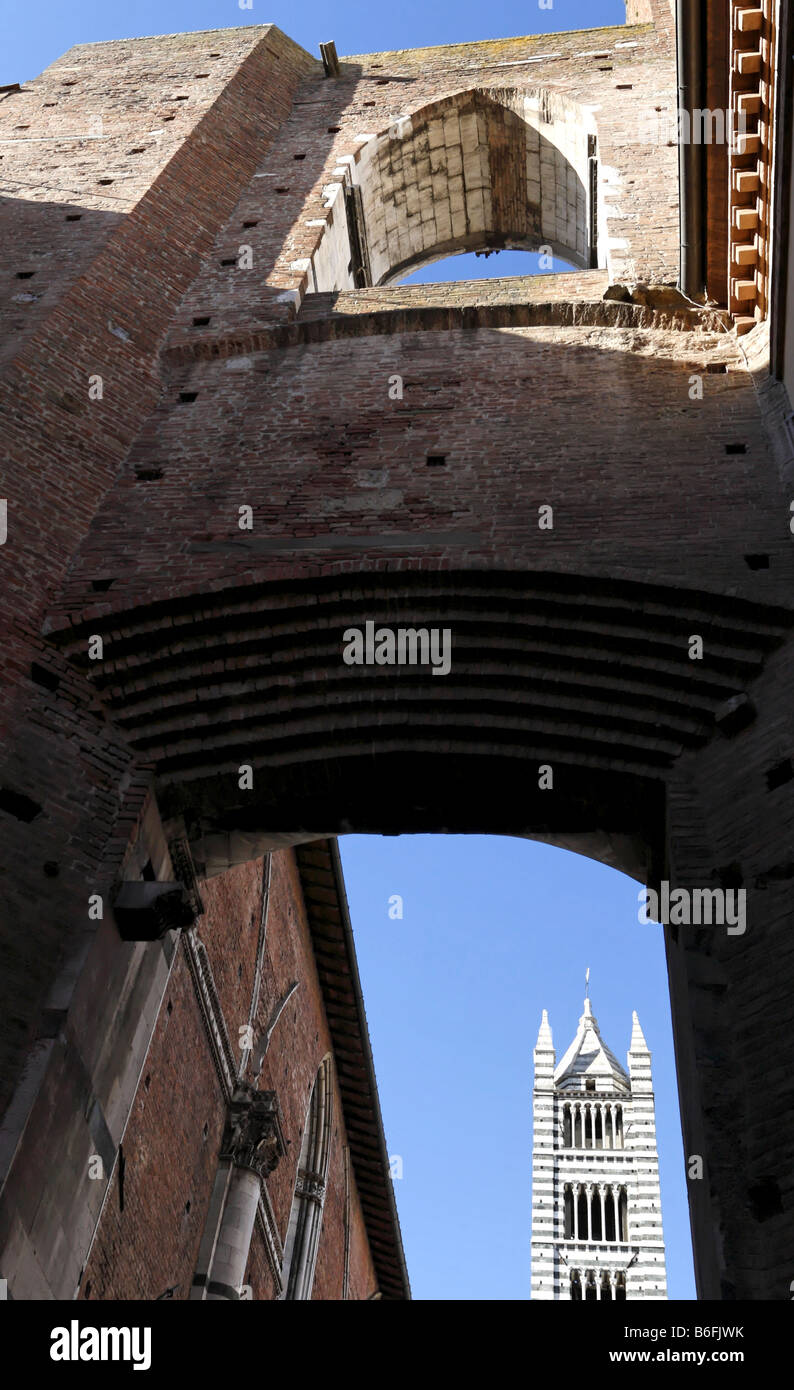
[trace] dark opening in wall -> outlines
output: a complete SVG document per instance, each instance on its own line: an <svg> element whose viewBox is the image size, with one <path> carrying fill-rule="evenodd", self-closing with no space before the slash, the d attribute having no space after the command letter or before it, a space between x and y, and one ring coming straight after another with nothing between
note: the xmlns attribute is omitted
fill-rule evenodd
<svg viewBox="0 0 794 1390"><path fill-rule="evenodd" d="M110 185L114 182L114 178L102 178L98 180L98 184L103 186Z"/></svg>
<svg viewBox="0 0 794 1390"><path fill-rule="evenodd" d="M441 467L446 466L446 456L438 454L429 454L426 458L426 466L433 467Z"/></svg>
<svg viewBox="0 0 794 1390"><path fill-rule="evenodd" d="M22 272L16 272L16 278L24 280L32 278L35 273L34 271L26 271Z"/></svg>
<svg viewBox="0 0 794 1390"><path fill-rule="evenodd" d="M750 569L755 571L770 568L770 562L768 554L750 554L744 556L745 562Z"/></svg>
<svg viewBox="0 0 794 1390"><path fill-rule="evenodd" d="M245 228L249 228L258 225L258 219L253 219L244 221L242 225Z"/></svg>
<svg viewBox="0 0 794 1390"><path fill-rule="evenodd" d="M220 265L223 267L234 266L237 262L235 257L230 258L226 258L221 260Z"/></svg>
<svg viewBox="0 0 794 1390"><path fill-rule="evenodd" d="M142 481L154 481L163 478L163 468L159 466L136 466L135 471L136 479Z"/></svg>
<svg viewBox="0 0 794 1390"><path fill-rule="evenodd" d="M78 221L82 219L82 214L67 214L65 218L66 221Z"/></svg>
<svg viewBox="0 0 794 1390"><path fill-rule="evenodd" d="M770 1176L762 1176L757 1183L748 1189L748 1196L753 1216L759 1223L783 1212L783 1208L780 1189L776 1179Z"/></svg>
<svg viewBox="0 0 794 1390"><path fill-rule="evenodd" d="M774 790L794 779L794 763L790 757L781 761L767 770L766 775L767 789Z"/></svg>
<svg viewBox="0 0 794 1390"><path fill-rule="evenodd" d="M331 126L327 128L327 133L338 133L341 131L341 127L337 126Z"/></svg>
<svg viewBox="0 0 794 1390"><path fill-rule="evenodd" d="M52 672L35 662L32 662L30 674L33 681L51 691L57 690L60 684L60 678Z"/></svg>
<svg viewBox="0 0 794 1390"><path fill-rule="evenodd" d="M747 453L747 447L746 443L734 443L725 445L725 451L726 455L742 455Z"/></svg>
<svg viewBox="0 0 794 1390"><path fill-rule="evenodd" d="M193 403L197 398L199 392L193 391L185 391L179 393L179 398L182 403Z"/></svg>
<svg viewBox="0 0 794 1390"><path fill-rule="evenodd" d="M25 823L31 823L42 811L41 805L24 794L18 793L9 788L3 787L0 791L0 810L5 811Z"/></svg>
<svg viewBox="0 0 794 1390"><path fill-rule="evenodd" d="M298 153L293 155L293 159L299 161L303 161L306 157L306 153Z"/></svg>
<svg viewBox="0 0 794 1390"><path fill-rule="evenodd" d="M197 316L193 318L193 326L206 326L210 324L210 316Z"/></svg>

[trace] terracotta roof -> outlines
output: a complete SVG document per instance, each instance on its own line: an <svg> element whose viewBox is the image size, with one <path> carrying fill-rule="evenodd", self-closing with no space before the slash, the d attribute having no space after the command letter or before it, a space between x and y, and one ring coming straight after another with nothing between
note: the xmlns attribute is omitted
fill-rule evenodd
<svg viewBox="0 0 794 1390"><path fill-rule="evenodd" d="M355 1177L380 1292L385 1300L406 1300L411 1296L382 1120L373 1061L337 840L324 838L294 847L301 880L317 967L334 1048L336 1070Z"/></svg>

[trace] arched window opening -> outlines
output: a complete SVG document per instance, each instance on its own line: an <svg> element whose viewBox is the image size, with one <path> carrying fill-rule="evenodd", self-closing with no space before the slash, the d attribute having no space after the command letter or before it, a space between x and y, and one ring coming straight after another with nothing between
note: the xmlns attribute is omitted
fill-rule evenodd
<svg viewBox="0 0 794 1390"><path fill-rule="evenodd" d="M593 1190L592 1199L592 1223L591 1238L596 1241L600 1241L603 1239L602 1228L602 1194L600 1186L595 1186Z"/></svg>
<svg viewBox="0 0 794 1390"><path fill-rule="evenodd" d="M595 1273L592 1269L586 1272L586 1278L585 1301L598 1301L598 1292L596 1282Z"/></svg>
<svg viewBox="0 0 794 1390"><path fill-rule="evenodd" d="M624 1148L623 1139L623 1121L622 1106L618 1104L615 1108L615 1148Z"/></svg>
<svg viewBox="0 0 794 1390"><path fill-rule="evenodd" d="M578 1188L578 1238L581 1240L587 1240L589 1236L587 1195L584 1187Z"/></svg>
<svg viewBox="0 0 794 1390"><path fill-rule="evenodd" d="M627 1201L627 1193L625 1187L621 1187L619 1194L618 1207L619 1235L619 1240L623 1242L628 1242L628 1224Z"/></svg>
<svg viewBox="0 0 794 1390"><path fill-rule="evenodd" d="M603 1124L602 1109L600 1105L595 1106L595 1149L604 1149L604 1141Z"/></svg>
<svg viewBox="0 0 794 1390"><path fill-rule="evenodd" d="M563 1109L563 1147L572 1147L573 1142L572 1129L572 1115L570 1105L565 1105Z"/></svg>
<svg viewBox="0 0 794 1390"><path fill-rule="evenodd" d="M574 1146L578 1148L583 1147L582 1134L582 1118L581 1107L577 1105L575 1108L574 1133Z"/></svg>
<svg viewBox="0 0 794 1390"><path fill-rule="evenodd" d="M585 271L606 265L606 244L599 240L599 192L597 139L592 112L561 93L523 86L469 90L454 93L402 116L362 145L332 200L337 204L310 256L312 291L324 292L398 284L417 269L463 253L535 253L541 274L557 274L563 265ZM453 269L451 275L435 272L440 280L474 278ZM432 160L433 178L426 178Z"/></svg>
<svg viewBox="0 0 794 1390"><path fill-rule="evenodd" d="M573 1239L574 1229L573 1194L570 1185L566 1185L564 1192L564 1239Z"/></svg>
<svg viewBox="0 0 794 1390"><path fill-rule="evenodd" d="M592 1107L588 1104L585 1108L585 1135L584 1148L593 1148L592 1117Z"/></svg>
<svg viewBox="0 0 794 1390"><path fill-rule="evenodd" d="M284 1253L283 1280L285 1300L310 1300L322 1225L329 1159L332 1115L331 1062L327 1056L321 1064L316 1077L307 1111Z"/></svg>
<svg viewBox="0 0 794 1390"><path fill-rule="evenodd" d="M600 1296L602 1301L612 1301L612 1290L609 1273L604 1271L601 1278L601 1285Z"/></svg>
<svg viewBox="0 0 794 1390"><path fill-rule="evenodd" d="M580 1275L578 1269L571 1272L570 1281L570 1296L572 1301L582 1301L582 1291Z"/></svg>
<svg viewBox="0 0 794 1390"><path fill-rule="evenodd" d="M616 1275L615 1288L615 1301L625 1301L627 1296L626 1289L626 1277L624 1273L619 1273Z"/></svg>
<svg viewBox="0 0 794 1390"><path fill-rule="evenodd" d="M610 1241L616 1241L616 1231L614 1197L613 1189L609 1186L606 1191L605 1200L605 1240Z"/></svg>

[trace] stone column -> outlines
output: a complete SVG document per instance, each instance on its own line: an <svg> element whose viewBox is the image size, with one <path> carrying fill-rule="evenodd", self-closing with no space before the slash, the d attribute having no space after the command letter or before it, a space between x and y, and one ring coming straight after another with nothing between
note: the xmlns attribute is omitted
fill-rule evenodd
<svg viewBox="0 0 794 1390"><path fill-rule="evenodd" d="M278 1100L274 1091L259 1092L249 1085L241 1085L233 1095L220 1160L229 1163L232 1169L205 1296L210 1300L238 1299L243 1285L259 1199L261 1181L274 1170L285 1151Z"/></svg>

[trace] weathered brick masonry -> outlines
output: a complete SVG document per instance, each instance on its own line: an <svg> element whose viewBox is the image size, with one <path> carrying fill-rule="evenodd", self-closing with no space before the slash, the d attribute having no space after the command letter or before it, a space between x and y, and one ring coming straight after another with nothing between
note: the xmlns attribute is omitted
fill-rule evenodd
<svg viewBox="0 0 794 1390"><path fill-rule="evenodd" d="M686 1152L704 1155L707 1177L689 1189L701 1296L788 1298L793 1217L790 1058L792 761L792 549L773 408L762 391L765 324L739 342L720 297L707 309L676 294L679 248L677 149L641 133L677 101L670 0L636 0L627 27L344 58L335 78L271 27L74 50L88 111L104 108L110 66L129 122L149 44L192 104L201 43L229 64L209 101L151 182L119 223L97 223L94 259L76 260L56 302L13 303L39 316L7 369L10 608L15 639L3 645L11 743L2 774L6 983L16 1008L4 1011L10 1161L28 1114L27 1147L39 1142L56 1066L75 1072L60 1105L86 1114L102 1088L74 994L87 970L121 991L130 952L140 955L126 1011L144 1010L140 1048L157 1018L165 956L115 940L109 907L100 931L86 916L87 896L141 877L146 863L123 846L147 818L162 816L157 878L181 878L167 847L185 843L207 900L266 852L349 831L485 831L538 836L597 856L645 881L748 888L748 933L669 928L666 934ZM450 250L549 245L577 270L531 283L400 288L391 279ZM346 667L341 634L369 621L452 629L453 671L441 680L420 668ZM21 1192L2 1213L5 1246L35 1289L36 1220ZM250 970L242 905L216 972L225 1010L235 1010L235 962ZM298 1116L311 1052L311 1024L281 1102ZM91 1232L68 1230L77 1280ZM74 180L85 154L60 150L60 176ZM174 1214L189 1200L173 1176L162 1175ZM181 1239L185 1268L201 1233L187 1221ZM129 1141L141 1155L146 1131L134 1108ZM119 1108L106 1123L114 1149L127 1123ZM269 1180L282 1219L287 1168ZM554 792L538 791L538 764L554 766ZM92 1259L119 1237L107 1216ZM130 53L129 87L114 68L114 53ZM167 1030L151 1044L168 1075ZM84 222L113 212L81 198ZM88 399L89 376L103 376L103 398ZM318 1287L337 1297L320 1255ZM692 634L704 637L703 660L689 658ZM140 126L156 129L162 92ZM89 659L89 639L102 636L103 659ZM239 767L251 765L253 789L240 789ZM47 1214L66 1203L67 1179Z"/></svg>
<svg viewBox="0 0 794 1390"><path fill-rule="evenodd" d="M154 1299L173 1288L173 1297L186 1298L190 1292L225 1124L226 1100L217 1073L183 944L178 950L123 1140L123 1206L119 1195L120 1167L116 1167L79 1289L82 1298ZM277 1258L286 1236L308 1099L320 1061L334 1046L325 1015L299 875L292 850L273 855L262 992L254 1024L257 1035L265 1028L276 1002L295 978L301 983L281 1015L262 1069L260 1087L283 1096L283 1126L290 1148L267 1183ZM239 1025L247 1023L254 979L263 879L262 861L254 861L206 884L200 933L233 1047L237 1047ZM339 1088L335 1082L332 1106L332 1140L324 1218L313 1295L314 1299L368 1298L379 1288L357 1190L352 1191L349 1219L345 1208L345 1120ZM280 1264L259 1224L254 1228L246 1279L254 1299L274 1299L281 1293ZM345 1235L349 1242L347 1294L343 1296Z"/></svg>

